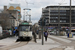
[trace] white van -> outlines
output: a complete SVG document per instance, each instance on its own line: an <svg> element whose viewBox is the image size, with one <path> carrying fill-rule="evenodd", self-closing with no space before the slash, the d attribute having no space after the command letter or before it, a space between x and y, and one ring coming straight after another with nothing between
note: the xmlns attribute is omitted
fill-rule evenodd
<svg viewBox="0 0 75 50"><path fill-rule="evenodd" d="M0 25L0 36L2 36L2 27Z"/></svg>

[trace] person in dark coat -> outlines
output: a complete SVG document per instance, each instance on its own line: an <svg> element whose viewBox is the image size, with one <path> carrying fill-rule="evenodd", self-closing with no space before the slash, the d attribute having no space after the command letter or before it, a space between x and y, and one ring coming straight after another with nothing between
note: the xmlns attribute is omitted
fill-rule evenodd
<svg viewBox="0 0 75 50"><path fill-rule="evenodd" d="M34 40L36 43L36 35L35 31L32 32Z"/></svg>
<svg viewBox="0 0 75 50"><path fill-rule="evenodd" d="M17 28L15 32L16 36L20 35L19 34L19 32Z"/></svg>
<svg viewBox="0 0 75 50"><path fill-rule="evenodd" d="M14 29L13 34L15 37L15 32L16 32Z"/></svg>
<svg viewBox="0 0 75 50"><path fill-rule="evenodd" d="M46 30L44 33L45 41L47 41L48 33Z"/></svg>

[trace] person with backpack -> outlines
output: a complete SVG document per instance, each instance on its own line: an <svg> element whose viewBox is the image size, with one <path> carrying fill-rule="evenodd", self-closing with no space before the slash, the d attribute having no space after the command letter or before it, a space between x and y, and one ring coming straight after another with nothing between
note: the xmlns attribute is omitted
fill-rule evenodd
<svg viewBox="0 0 75 50"><path fill-rule="evenodd" d="M47 41L48 33L46 30L44 33L45 41Z"/></svg>

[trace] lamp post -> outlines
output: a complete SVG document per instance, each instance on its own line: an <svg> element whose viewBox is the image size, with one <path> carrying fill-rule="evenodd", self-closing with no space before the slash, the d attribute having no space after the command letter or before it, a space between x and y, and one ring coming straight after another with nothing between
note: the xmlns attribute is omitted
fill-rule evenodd
<svg viewBox="0 0 75 50"><path fill-rule="evenodd" d="M70 35L71 33L71 0L70 1Z"/></svg>
<svg viewBox="0 0 75 50"><path fill-rule="evenodd" d="M63 4L68 4L66 3L57 3L59 4L58 11L58 32L60 35L60 5Z"/></svg>

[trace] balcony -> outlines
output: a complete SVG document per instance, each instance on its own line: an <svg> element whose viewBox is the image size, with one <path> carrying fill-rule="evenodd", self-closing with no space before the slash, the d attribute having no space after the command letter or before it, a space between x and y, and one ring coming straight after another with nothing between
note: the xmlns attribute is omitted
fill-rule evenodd
<svg viewBox="0 0 75 50"><path fill-rule="evenodd" d="M43 8L42 13L49 13L49 9L44 9Z"/></svg>
<svg viewBox="0 0 75 50"><path fill-rule="evenodd" d="M50 17L50 19L58 19L58 17Z"/></svg>
<svg viewBox="0 0 75 50"><path fill-rule="evenodd" d="M49 16L46 16L45 19L49 19Z"/></svg>
<svg viewBox="0 0 75 50"><path fill-rule="evenodd" d="M66 17L60 17L60 19L69 19Z"/></svg>
<svg viewBox="0 0 75 50"><path fill-rule="evenodd" d="M44 13L41 15L45 16L49 16L49 13Z"/></svg>

